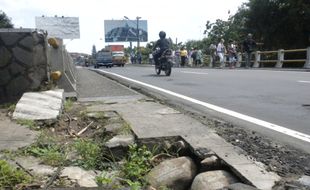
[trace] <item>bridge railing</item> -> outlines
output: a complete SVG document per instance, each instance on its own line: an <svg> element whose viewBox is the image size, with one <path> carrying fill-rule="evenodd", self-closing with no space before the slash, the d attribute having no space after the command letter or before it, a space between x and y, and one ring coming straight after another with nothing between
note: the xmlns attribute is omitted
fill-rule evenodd
<svg viewBox="0 0 310 190"><path fill-rule="evenodd" d="M264 67L265 62L266 63L274 63L274 67L277 68L282 68L284 63L303 63L303 68L310 68L310 47L309 47L305 49L298 49L286 50L282 49L275 51L257 51L253 52L254 56L251 56L252 67L256 68L260 67ZM306 55L305 59L285 59L285 55L289 53L306 53ZM246 55L243 53L238 53L237 56L237 60L236 67L241 67L241 64L245 62L243 59ZM277 58L275 59L267 59L262 56ZM225 59L223 60L227 60L228 55L225 55ZM210 57L210 62L212 62L212 57ZM209 64L210 67L212 67L212 64ZM228 60L224 62L228 63Z"/></svg>

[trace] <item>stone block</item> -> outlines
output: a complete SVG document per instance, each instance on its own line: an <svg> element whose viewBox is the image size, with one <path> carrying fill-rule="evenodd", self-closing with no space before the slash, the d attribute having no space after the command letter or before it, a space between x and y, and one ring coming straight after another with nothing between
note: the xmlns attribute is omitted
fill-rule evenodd
<svg viewBox="0 0 310 190"><path fill-rule="evenodd" d="M15 61L9 66L9 70L12 75L22 74L23 75L26 71L26 69L22 66L16 62Z"/></svg>
<svg viewBox="0 0 310 190"><path fill-rule="evenodd" d="M20 41L19 44L25 48L31 51L33 48L33 40L32 36L29 35L27 36Z"/></svg>
<svg viewBox="0 0 310 190"><path fill-rule="evenodd" d="M36 45L35 47L34 45L33 52L33 65L45 65L46 67L47 63L47 60L46 55L44 51L44 47L41 45Z"/></svg>
<svg viewBox="0 0 310 190"><path fill-rule="evenodd" d="M13 54L15 58L19 61L23 63L29 67L33 66L32 65L32 52L28 51L25 50L19 47L14 47L13 50Z"/></svg>
<svg viewBox="0 0 310 190"><path fill-rule="evenodd" d="M46 43L44 42L45 36L43 34L35 33L33 33L33 41L34 45Z"/></svg>
<svg viewBox="0 0 310 190"><path fill-rule="evenodd" d="M149 184L153 187L157 189L159 189L162 187L166 187L170 189L179 190L187 190L190 185L197 172L197 168L195 164L191 158L187 157L180 157L174 159L166 160L162 162L158 165L153 168L146 177Z"/></svg>
<svg viewBox="0 0 310 190"><path fill-rule="evenodd" d="M21 76L19 76L15 78L10 81L6 88L8 97L9 96L21 96L23 92L25 92L28 88L29 90L30 83L25 77L20 75Z"/></svg>
<svg viewBox="0 0 310 190"><path fill-rule="evenodd" d="M232 175L226 171L222 170L218 170L216 171L212 171L201 173L195 177L191 187L191 190L213 190L223 188L228 185L238 182L238 180Z"/></svg>
<svg viewBox="0 0 310 190"><path fill-rule="evenodd" d="M17 43L21 37L22 37L23 33L17 33L10 32L6 33L1 33L1 35L0 36L6 47L7 46L11 46Z"/></svg>
<svg viewBox="0 0 310 190"><path fill-rule="evenodd" d="M0 67L4 67L8 65L11 61L12 56L10 52L9 53L8 49L2 46L0 48Z"/></svg>
<svg viewBox="0 0 310 190"><path fill-rule="evenodd" d="M2 69L4 70L0 70L0 85L4 85L8 83L9 82L11 77L10 74L7 69Z"/></svg>

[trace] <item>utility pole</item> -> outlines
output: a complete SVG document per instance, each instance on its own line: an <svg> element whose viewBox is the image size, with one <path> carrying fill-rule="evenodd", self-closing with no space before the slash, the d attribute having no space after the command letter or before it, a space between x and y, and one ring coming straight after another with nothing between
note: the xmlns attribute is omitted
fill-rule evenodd
<svg viewBox="0 0 310 190"><path fill-rule="evenodd" d="M137 23L137 50L139 54L140 52L140 39L139 24L139 19L140 19L142 18L138 16L136 17Z"/></svg>

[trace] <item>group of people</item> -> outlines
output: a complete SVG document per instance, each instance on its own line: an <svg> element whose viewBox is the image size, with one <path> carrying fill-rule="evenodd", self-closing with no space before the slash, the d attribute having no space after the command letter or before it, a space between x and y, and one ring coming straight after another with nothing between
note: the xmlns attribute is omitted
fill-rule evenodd
<svg viewBox="0 0 310 190"><path fill-rule="evenodd" d="M221 39L217 46L213 44L209 45L212 61L211 63L213 67L215 65L216 57L219 57L220 67L221 68L225 67L225 55L228 55L229 65L230 68L235 68L237 60L237 46L236 41L230 40L226 47L224 44L224 39ZM199 65L202 64L202 51L195 48L188 53L185 47L182 47L178 53L181 59L181 67L184 67L188 60L188 58L192 58L194 67ZM249 33L246 38L243 42L241 47L245 54L245 68L251 67L251 55L256 47L256 43L253 39L253 35ZM159 48L153 55L155 63L156 65L158 62L158 60L162 53L171 46L170 42L166 38L166 33L162 31L159 34L160 39L155 43L154 49Z"/></svg>
<svg viewBox="0 0 310 190"><path fill-rule="evenodd" d="M237 44L233 40L229 40L227 47L224 44L224 39L221 39L217 46L213 44L210 45L210 52L212 59L212 63L211 63L214 67L217 56L219 59L220 64L220 68L226 67L225 66L225 55L228 55L229 65L230 68L235 68L237 60ZM243 42L241 47L245 54L245 68L247 68L251 67L251 55L254 50L256 47L256 42L252 39L252 34L248 34L246 39Z"/></svg>

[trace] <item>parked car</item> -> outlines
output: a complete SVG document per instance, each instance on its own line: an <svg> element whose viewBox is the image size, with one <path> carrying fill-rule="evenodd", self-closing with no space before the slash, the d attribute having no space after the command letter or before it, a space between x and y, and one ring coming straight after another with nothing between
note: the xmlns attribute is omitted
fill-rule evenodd
<svg viewBox="0 0 310 190"><path fill-rule="evenodd" d="M126 61L125 56L123 51L115 51L113 52L112 53L112 60L113 66L115 65L124 67Z"/></svg>
<svg viewBox="0 0 310 190"><path fill-rule="evenodd" d="M99 51L96 55L96 63L94 67L97 68L101 67L99 66L104 66L108 68L108 67L112 67L113 65L112 61L112 57L111 52Z"/></svg>

